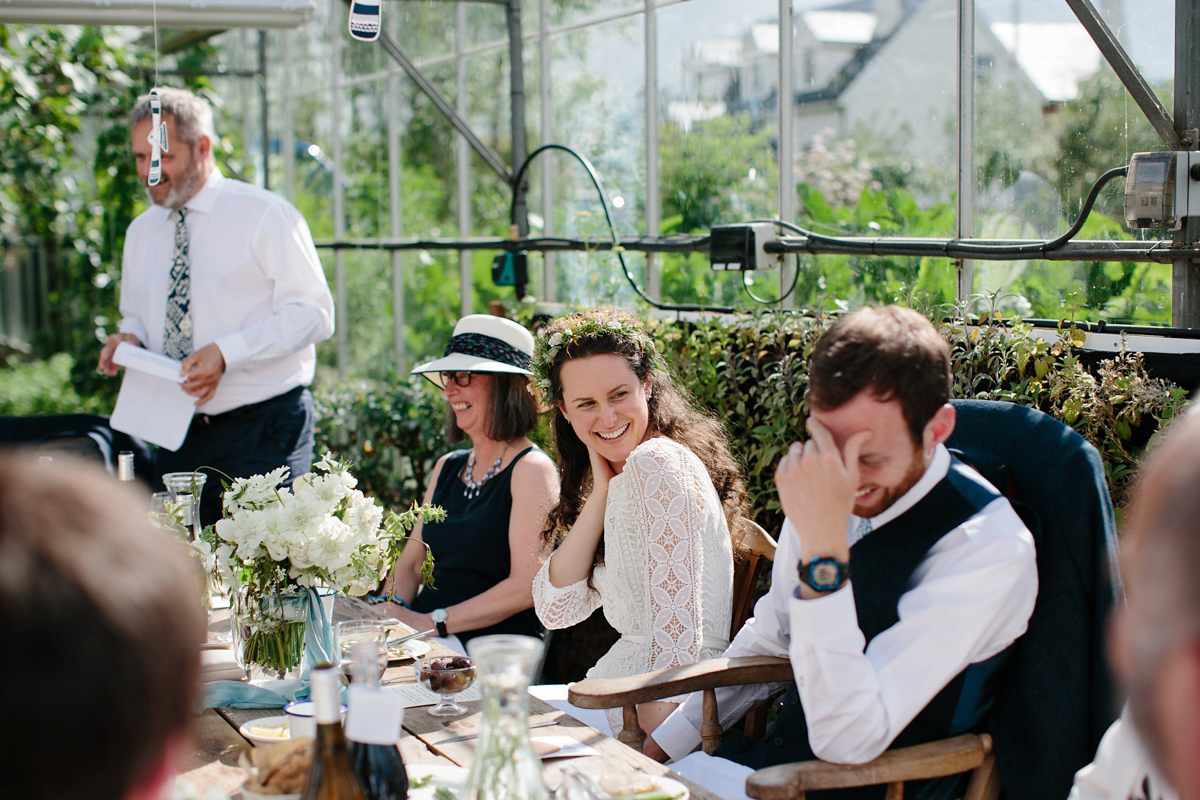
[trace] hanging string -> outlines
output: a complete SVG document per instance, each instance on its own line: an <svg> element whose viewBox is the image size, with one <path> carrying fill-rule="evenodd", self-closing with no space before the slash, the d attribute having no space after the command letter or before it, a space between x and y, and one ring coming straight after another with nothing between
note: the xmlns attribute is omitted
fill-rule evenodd
<svg viewBox="0 0 1200 800"><path fill-rule="evenodd" d="M152 0L152 19L154 47L154 79L153 86L158 86L159 80L159 48L157 18L157 7L156 0Z"/></svg>

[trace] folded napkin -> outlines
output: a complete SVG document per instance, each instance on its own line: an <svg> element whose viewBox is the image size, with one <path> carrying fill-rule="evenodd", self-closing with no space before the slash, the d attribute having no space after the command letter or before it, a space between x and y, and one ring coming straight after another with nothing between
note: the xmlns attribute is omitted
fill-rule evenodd
<svg viewBox="0 0 1200 800"><path fill-rule="evenodd" d="M199 709L214 707L229 707L258 709L281 708L291 701L308 699L308 682L297 680L266 680L249 683L240 681L217 680L207 683L203 688Z"/></svg>
<svg viewBox="0 0 1200 800"><path fill-rule="evenodd" d="M238 665L232 651L229 647L203 647L200 652L201 667L200 678L201 682L209 682L219 680L239 680L245 677L245 670Z"/></svg>
<svg viewBox="0 0 1200 800"><path fill-rule="evenodd" d="M711 756L700 750L667 765L672 771L715 794L725 800L750 800L745 793L745 783L748 776L754 772L752 768L719 757Z"/></svg>

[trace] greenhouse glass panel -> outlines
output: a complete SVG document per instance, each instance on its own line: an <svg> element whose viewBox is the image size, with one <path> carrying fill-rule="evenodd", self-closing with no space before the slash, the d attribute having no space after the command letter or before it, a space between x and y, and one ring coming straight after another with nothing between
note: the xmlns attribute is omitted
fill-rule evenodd
<svg viewBox="0 0 1200 800"><path fill-rule="evenodd" d="M1107 170L1128 164L1132 153L1166 148L1065 2L1036 0L976 0L975 236L990 238L1048 239L1062 234L1076 219L1095 180ZM1171 264L1026 260L975 262L976 308L1042 319L1072 318L1143 324L1170 324ZM1110 0L1094 4L1167 110L1171 112L1175 12L1170 0ZM1166 230L1127 230L1123 224L1124 180L1116 179L1104 187L1078 240L1170 238Z"/></svg>

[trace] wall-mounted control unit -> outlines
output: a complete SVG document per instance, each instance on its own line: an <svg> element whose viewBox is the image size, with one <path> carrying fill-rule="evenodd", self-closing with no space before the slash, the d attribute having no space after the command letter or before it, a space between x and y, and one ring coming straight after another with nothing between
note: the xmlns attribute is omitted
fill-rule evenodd
<svg viewBox="0 0 1200 800"><path fill-rule="evenodd" d="M1127 174L1124 201L1124 213L1126 224L1131 228L1179 229L1185 217L1200 215L1200 152L1188 151L1133 153Z"/></svg>
<svg viewBox="0 0 1200 800"><path fill-rule="evenodd" d="M774 239L774 223L767 222L714 226L710 232L710 264L714 270L738 270L743 271L778 267L780 262L779 256L767 254L764 249L765 243Z"/></svg>

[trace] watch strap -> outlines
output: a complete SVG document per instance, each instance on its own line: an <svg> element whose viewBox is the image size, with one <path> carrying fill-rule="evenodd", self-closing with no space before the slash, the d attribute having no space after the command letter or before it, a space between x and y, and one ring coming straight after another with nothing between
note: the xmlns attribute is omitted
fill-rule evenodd
<svg viewBox="0 0 1200 800"><path fill-rule="evenodd" d="M850 563L842 562L830 557L822 558L815 558L806 563L802 561L798 563L798 575L800 582L816 591L823 592L837 591L850 580ZM833 569L836 580L832 582L819 582L814 579L814 573L822 568Z"/></svg>
<svg viewBox="0 0 1200 800"><path fill-rule="evenodd" d="M450 636L446 624L447 612L443 609L437 609L431 613L431 618L436 628L438 636L444 638Z"/></svg>

